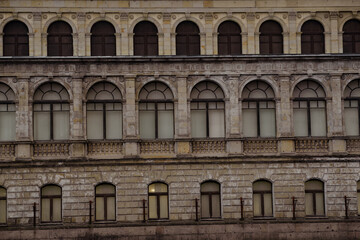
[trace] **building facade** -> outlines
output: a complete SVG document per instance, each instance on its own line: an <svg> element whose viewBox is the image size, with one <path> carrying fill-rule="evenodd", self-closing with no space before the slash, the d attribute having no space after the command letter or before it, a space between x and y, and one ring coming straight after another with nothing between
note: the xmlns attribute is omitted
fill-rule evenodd
<svg viewBox="0 0 360 240"><path fill-rule="evenodd" d="M9 1L0 1L0 233L0 239L103 239L358 239L360 235L360 69L360 3L356 1L302 1L196 1Z"/></svg>

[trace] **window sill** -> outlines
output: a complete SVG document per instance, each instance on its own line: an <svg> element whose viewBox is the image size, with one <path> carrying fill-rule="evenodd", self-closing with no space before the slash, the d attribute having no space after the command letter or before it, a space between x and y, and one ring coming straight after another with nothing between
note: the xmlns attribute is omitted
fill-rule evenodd
<svg viewBox="0 0 360 240"><path fill-rule="evenodd" d="M224 220L220 217L218 218L201 218L200 221L215 221Z"/></svg>
<svg viewBox="0 0 360 240"><path fill-rule="evenodd" d="M305 219L328 219L328 217L326 216L305 216Z"/></svg>
<svg viewBox="0 0 360 240"><path fill-rule="evenodd" d="M63 222L41 222L37 225L44 226L60 225L63 225Z"/></svg>
<svg viewBox="0 0 360 240"><path fill-rule="evenodd" d="M170 222L170 220L168 219L149 219L146 221L153 222Z"/></svg>
<svg viewBox="0 0 360 240"><path fill-rule="evenodd" d="M257 217L253 217L253 220L276 220L276 218L272 216L267 217L265 216L261 216Z"/></svg>
<svg viewBox="0 0 360 240"><path fill-rule="evenodd" d="M113 224L118 222L115 220L97 220L99 221L95 221L91 223L98 224Z"/></svg>

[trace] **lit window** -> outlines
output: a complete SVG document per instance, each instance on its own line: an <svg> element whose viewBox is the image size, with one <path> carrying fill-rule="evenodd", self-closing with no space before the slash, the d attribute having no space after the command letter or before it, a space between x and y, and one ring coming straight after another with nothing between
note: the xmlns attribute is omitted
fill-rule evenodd
<svg viewBox="0 0 360 240"><path fill-rule="evenodd" d="M148 189L149 205L149 219L167 219L169 218L168 209L168 187L166 184L162 183L154 183L149 185Z"/></svg>
<svg viewBox="0 0 360 240"><path fill-rule="evenodd" d="M253 201L254 217L269 217L273 216L272 192L272 186L271 182L263 180L259 180L253 183Z"/></svg>
<svg viewBox="0 0 360 240"><path fill-rule="evenodd" d="M134 55L141 56L153 56L158 55L158 31L156 26L152 23L148 21L142 21L135 26L134 31Z"/></svg>
<svg viewBox="0 0 360 240"><path fill-rule="evenodd" d="M16 125L15 116L15 95L11 88L8 86L2 83L0 83L0 141L11 141L15 140L15 123Z"/></svg>
<svg viewBox="0 0 360 240"><path fill-rule="evenodd" d="M242 103L242 112L243 132L245 137L275 137L276 132L275 113L275 103L274 99L275 95L270 85L262 81L253 81L246 85L242 93L243 102Z"/></svg>
<svg viewBox="0 0 360 240"><path fill-rule="evenodd" d="M189 56L194 55L200 55L200 32L198 26L194 23L190 21L184 21L179 24L176 29L176 55L185 55Z"/></svg>
<svg viewBox="0 0 360 240"><path fill-rule="evenodd" d="M326 136L327 129L326 120L326 108L325 93L321 85L311 80L306 80L297 84L294 90L293 94L294 102L293 100L294 116L294 132L295 136Z"/></svg>
<svg viewBox="0 0 360 240"><path fill-rule="evenodd" d="M306 216L323 216L325 215L324 196L324 183L318 180L310 180L305 183L305 210Z"/></svg>
<svg viewBox="0 0 360 240"><path fill-rule="evenodd" d="M317 21L313 20L309 20L302 25L301 30L301 53L304 54L320 54L325 52L324 30L322 24Z"/></svg>
<svg viewBox="0 0 360 240"><path fill-rule="evenodd" d="M232 21L226 21L222 23L221 23L218 29L218 54L221 55L238 55L242 53L242 45L241 34L241 30L238 24Z"/></svg>
<svg viewBox="0 0 360 240"><path fill-rule="evenodd" d="M62 218L61 210L62 208L62 196L61 189L59 186L53 185L48 185L41 188L41 221L44 222L61 222Z"/></svg>
<svg viewBox="0 0 360 240"><path fill-rule="evenodd" d="M143 139L154 139L173 138L174 134L174 129L173 96L172 92L168 86L160 82L152 82L145 85L141 90L139 94L139 107L140 129L140 137Z"/></svg>
<svg viewBox="0 0 360 240"><path fill-rule="evenodd" d="M283 37L282 33L283 31L281 25L275 21L270 20L265 22L260 26L260 34L259 38L260 42L260 54L282 54L283 52Z"/></svg>
<svg viewBox="0 0 360 240"><path fill-rule="evenodd" d="M122 96L119 89L111 83L105 82L101 82L93 85L89 90L87 96L87 139L122 139Z"/></svg>
<svg viewBox="0 0 360 240"><path fill-rule="evenodd" d="M50 25L48 29L47 42L47 55L50 56L72 56L73 54L73 41L72 30L71 26L67 23L63 21L56 21Z"/></svg>
<svg viewBox="0 0 360 240"><path fill-rule="evenodd" d="M114 185L105 183L97 186L96 185L95 194L95 220L98 221L112 221L116 220L116 199L115 194L116 190Z"/></svg>
<svg viewBox="0 0 360 240"><path fill-rule="evenodd" d="M115 30L113 26L113 25L106 21L99 21L92 26L91 31L91 55L94 56L115 56L116 54L116 45Z"/></svg>
<svg viewBox="0 0 360 240"><path fill-rule="evenodd" d="M343 53L360 53L360 21L356 19L353 19L346 22L343 27Z"/></svg>
<svg viewBox="0 0 360 240"><path fill-rule="evenodd" d="M360 181L358 181L357 184L357 195L358 209L358 213L360 216Z"/></svg>
<svg viewBox="0 0 360 240"><path fill-rule="evenodd" d="M199 83L192 89L191 94L191 133L192 137L197 138L202 138L211 137L209 138L224 137L225 135L225 119L224 110L225 112L224 94L221 88L216 84L212 82L208 81L204 81Z"/></svg>
<svg viewBox="0 0 360 240"><path fill-rule="evenodd" d="M344 118L346 135L351 136L359 136L360 132L359 131L359 118L360 110L359 106L360 100L360 81L358 78L357 80L351 81L346 87L344 93L345 100L344 101Z"/></svg>
<svg viewBox="0 0 360 240"><path fill-rule="evenodd" d="M1 187L0 188L0 224L3 224L7 222L7 193L5 188Z"/></svg>
<svg viewBox="0 0 360 240"><path fill-rule="evenodd" d="M221 216L221 210L220 191L220 184L216 182L212 181L208 181L201 184L201 218L220 218Z"/></svg>
<svg viewBox="0 0 360 240"><path fill-rule="evenodd" d="M38 88L35 92L34 97L34 104L33 108L34 114L34 140L64 140L69 139L69 97L68 93L65 88L61 85L57 83L45 83Z"/></svg>
<svg viewBox="0 0 360 240"><path fill-rule="evenodd" d="M26 25L19 21L15 20L6 24L3 31L4 35L3 36L3 55L6 56L29 56L29 42L28 29Z"/></svg>

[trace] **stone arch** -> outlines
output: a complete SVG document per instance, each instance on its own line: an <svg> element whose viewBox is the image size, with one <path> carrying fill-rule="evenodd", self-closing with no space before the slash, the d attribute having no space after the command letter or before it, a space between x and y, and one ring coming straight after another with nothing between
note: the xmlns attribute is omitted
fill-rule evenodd
<svg viewBox="0 0 360 240"><path fill-rule="evenodd" d="M255 28L255 32L260 32L260 28L263 23L270 20L279 23L282 28L282 33L286 33L289 32L287 24L281 19L279 17L273 16L268 16L264 18L262 18L262 19L258 21L257 26Z"/></svg>
<svg viewBox="0 0 360 240"><path fill-rule="evenodd" d="M69 19L65 17L56 17L58 16L51 18L44 24L43 31L43 33L47 33L49 26L53 23L57 21L63 21L67 23L71 26L72 30L72 34L74 34L78 32L74 22Z"/></svg>
<svg viewBox="0 0 360 240"><path fill-rule="evenodd" d="M246 33L247 31L247 25L242 22L241 19L238 18L233 16L226 16L216 21L214 25L213 32L216 33L218 32L218 29L220 25L224 22L228 21L232 21L238 24L241 30L241 33Z"/></svg>
<svg viewBox="0 0 360 240"><path fill-rule="evenodd" d="M242 98L242 93L246 85L253 81L262 81L268 84L272 89L274 93L275 97L275 99L278 98L280 98L279 89L278 85L276 84L275 80L269 78L263 77L260 78L256 77L252 77L252 78L245 80L247 81L242 81L239 85L239 98Z"/></svg>
<svg viewBox="0 0 360 240"><path fill-rule="evenodd" d="M139 17L141 18L136 18L130 25L128 29L128 33L133 33L135 26L139 23L143 21L148 21L152 23L157 27L158 33L163 33L163 29L161 25L155 18L150 17L144 18L146 17Z"/></svg>
<svg viewBox="0 0 360 240"><path fill-rule="evenodd" d="M89 82L87 86L84 88L83 97L83 101L86 101L87 99L87 95L90 89L96 84L102 82L107 82L112 84L118 88L121 94L122 98L123 101L125 97L125 90L123 85L119 85L118 82L110 79L106 79L98 78L96 80Z"/></svg>
<svg viewBox="0 0 360 240"><path fill-rule="evenodd" d="M330 96L331 96L331 92L330 87L326 82L320 79L316 79L312 77L307 77L307 76L298 79L292 83L290 90L290 96L293 96L294 90L297 85L298 84L303 81L306 80L308 80L313 81L317 83L322 87L324 91L326 96L324 97L326 98Z"/></svg>
<svg viewBox="0 0 360 240"><path fill-rule="evenodd" d="M120 33L121 31L119 27L119 23L118 25L113 19L108 17L104 17L104 18L99 17L92 20L92 21L87 24L86 31L85 33L91 33L91 29L95 23L96 24L98 22L104 21L108 22L114 27L115 31L115 33Z"/></svg>
<svg viewBox="0 0 360 240"><path fill-rule="evenodd" d="M192 83L188 85L188 94L187 92L188 99L190 99L191 93L194 87L199 83L204 82L202 81L207 81L212 82L216 84L220 87L224 94L224 100L229 99L230 96L229 93L228 89L226 85L222 80L211 78L200 78L196 80L191 82Z"/></svg>
<svg viewBox="0 0 360 240"><path fill-rule="evenodd" d="M202 22L196 18L192 17L182 17L180 18L176 21L173 23L171 30L171 33L176 33L176 29L179 24L185 21L190 21L197 25L197 26L199 29L200 34L205 32L205 29Z"/></svg>
<svg viewBox="0 0 360 240"><path fill-rule="evenodd" d="M69 102L72 102L73 98L72 90L71 86L63 81L56 80L42 79L42 80L33 85L29 91L29 99L33 100L34 96L35 93L38 88L42 85L48 83L55 83L59 84L65 88L69 96Z"/></svg>
<svg viewBox="0 0 360 240"><path fill-rule="evenodd" d="M2 22L0 25L0 32L3 33L4 27L10 22L15 20L19 21L23 23L27 26L28 30L29 35L30 34L33 34L33 30L32 26L25 18L19 17L10 17L8 18L7 18L3 21Z"/></svg>
<svg viewBox="0 0 360 240"><path fill-rule="evenodd" d="M176 89L170 82L163 79L161 79L149 78L144 81L143 80L139 86L137 86L136 93L136 99L139 99L139 95L144 86L145 86L150 83L154 82L158 82L164 84L171 90L173 97L173 102L176 98L177 100L177 93Z"/></svg>
<svg viewBox="0 0 360 240"><path fill-rule="evenodd" d="M301 32L301 29L304 23L310 20L318 21L323 27L324 29L324 33L326 32L330 32L330 26L326 24L322 18L318 17L314 16L316 17L309 16L301 20L298 24L297 28L297 32Z"/></svg>

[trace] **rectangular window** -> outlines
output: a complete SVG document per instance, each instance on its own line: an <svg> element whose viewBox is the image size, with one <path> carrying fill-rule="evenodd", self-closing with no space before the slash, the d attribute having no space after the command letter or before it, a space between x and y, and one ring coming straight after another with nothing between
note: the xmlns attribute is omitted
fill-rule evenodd
<svg viewBox="0 0 360 240"><path fill-rule="evenodd" d="M50 104L34 104L34 138L37 140L50 140Z"/></svg>
<svg viewBox="0 0 360 240"><path fill-rule="evenodd" d="M11 141L15 140L15 130L16 128L15 123L16 125L15 116L15 104L0 104L0 141Z"/></svg>
<svg viewBox="0 0 360 240"><path fill-rule="evenodd" d="M344 116L346 135L349 136L358 136L359 134L359 118L358 101L356 100L346 100L344 103L345 108L344 111Z"/></svg>

